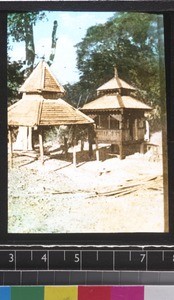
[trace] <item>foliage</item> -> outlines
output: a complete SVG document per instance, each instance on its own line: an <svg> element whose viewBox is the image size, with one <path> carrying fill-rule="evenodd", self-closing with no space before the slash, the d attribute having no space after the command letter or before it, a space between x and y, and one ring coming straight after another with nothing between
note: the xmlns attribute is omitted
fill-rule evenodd
<svg viewBox="0 0 174 300"><path fill-rule="evenodd" d="M117 65L119 77L138 88L138 97L145 102L154 106L159 105L160 99L159 61L158 32L157 34L158 24L157 16L152 14L130 13L117 13L104 24L101 24L88 28L86 35L80 43L76 45L77 51L77 66L80 72L80 82L72 86L71 89L72 93L77 92L81 89L81 95L88 89L90 92L88 96L89 101L96 96L95 91L98 87L114 76L114 66ZM85 96L82 96L81 104L86 101Z"/></svg>
<svg viewBox="0 0 174 300"><path fill-rule="evenodd" d="M8 33L11 37L12 35L13 41L19 42L24 41L25 41L26 37L26 26L27 24L31 24L34 26L38 20L42 20L46 17L44 12L26 12L24 13L9 13L8 16Z"/></svg>
<svg viewBox="0 0 174 300"><path fill-rule="evenodd" d="M34 64L36 55L35 51L34 36L33 28L39 20L40 21L46 19L46 14L43 12L28 12L24 13L9 13L7 18L8 24L8 49L10 48L9 43L9 39L11 38L13 42L25 42L25 48L26 56L25 61L21 62L22 61L11 62L11 60L8 56L8 92L9 100L17 97L17 91L19 87L24 81L24 72L25 74L25 78L29 76L33 69ZM58 25L57 21L54 21L51 40L52 38L51 50L49 58L48 64L51 65L54 59L56 47L57 39L56 34ZM22 68L23 65L23 70Z"/></svg>
<svg viewBox="0 0 174 300"><path fill-rule="evenodd" d="M35 58L35 47L34 42L33 27L36 23L38 20L42 20L46 17L44 12L28 12L26 13L14 13L8 14L8 36L12 37L13 41L20 42L24 41L25 43L26 60L25 61L26 67L26 71L25 71L27 76L32 72Z"/></svg>
<svg viewBox="0 0 174 300"><path fill-rule="evenodd" d="M8 105L14 104L13 103L19 99L19 95L18 90L20 85L23 83L24 79L24 70L22 70L23 66L22 62L15 62L8 61L7 68L7 87Z"/></svg>
<svg viewBox="0 0 174 300"><path fill-rule="evenodd" d="M87 102L89 98L90 100L90 94L91 96L94 92L94 90L92 94L92 90L89 90L88 86L86 85L82 82L78 82L72 85L70 84L66 84L64 87L66 91L66 94L64 98L66 102L67 102L77 108L81 107L84 102Z"/></svg>

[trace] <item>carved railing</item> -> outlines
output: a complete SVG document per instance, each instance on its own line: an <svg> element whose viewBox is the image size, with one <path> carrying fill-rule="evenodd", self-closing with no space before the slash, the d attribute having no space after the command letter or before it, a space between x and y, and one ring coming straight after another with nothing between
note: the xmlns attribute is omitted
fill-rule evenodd
<svg viewBox="0 0 174 300"><path fill-rule="evenodd" d="M124 142L126 142L134 140L143 140L144 138L145 130L141 128L142 129L137 129L137 133L135 135L135 131L134 134L133 132L134 138L130 135L130 129L115 130L105 129L97 129L96 132L96 136L98 140L98 142L113 143L121 142L121 140Z"/></svg>

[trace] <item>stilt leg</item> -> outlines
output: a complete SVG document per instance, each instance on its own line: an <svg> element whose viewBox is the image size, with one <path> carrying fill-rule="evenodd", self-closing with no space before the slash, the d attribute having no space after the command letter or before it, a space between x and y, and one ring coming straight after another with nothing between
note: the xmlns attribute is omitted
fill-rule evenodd
<svg viewBox="0 0 174 300"><path fill-rule="evenodd" d="M40 157L42 165L44 164L44 157L43 142L43 133L42 129L40 129L39 134L39 141L40 153Z"/></svg>

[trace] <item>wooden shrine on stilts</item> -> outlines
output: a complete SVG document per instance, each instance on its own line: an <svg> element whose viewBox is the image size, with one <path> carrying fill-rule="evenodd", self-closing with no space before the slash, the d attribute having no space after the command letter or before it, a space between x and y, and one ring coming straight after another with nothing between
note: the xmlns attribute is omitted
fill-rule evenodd
<svg viewBox="0 0 174 300"><path fill-rule="evenodd" d="M95 126L96 144L101 143L106 143L110 144L113 153L118 153L121 159L125 158L125 156L137 152L144 152L143 147L145 140L145 135L148 129L145 113L152 110L152 108L141 101L137 100L132 94L134 94L136 90L135 88L119 78L117 73L117 69L115 67L115 73L113 78L97 89L97 94L98 98L84 105L81 109L81 111L90 117L95 121Z"/></svg>
<svg viewBox="0 0 174 300"><path fill-rule="evenodd" d="M64 125L73 126L74 132L74 138L76 126L85 125L90 129L94 122L92 119L70 105L61 98L65 94L65 90L59 83L50 70L45 61L41 61L36 67L19 90L23 94L22 99L12 105L8 109L8 118L9 140L10 163L12 167L13 152L12 137L12 128L22 126L28 128L28 132L30 133L30 138L32 138L32 131L35 130L38 134L39 139L40 155L41 162L44 163L43 131L50 126L59 126ZM73 157L73 162L76 166L76 157L75 148L74 146ZM90 145L89 152L92 147ZM66 139L65 141L65 147L66 145ZM88 143L91 145L91 142Z"/></svg>

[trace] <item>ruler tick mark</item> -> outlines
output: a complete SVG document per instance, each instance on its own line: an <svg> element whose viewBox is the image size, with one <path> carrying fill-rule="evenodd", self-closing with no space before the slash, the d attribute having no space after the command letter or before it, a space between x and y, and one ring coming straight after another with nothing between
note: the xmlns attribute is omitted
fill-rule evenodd
<svg viewBox="0 0 174 300"><path fill-rule="evenodd" d="M31 251L31 261L33 261L33 251Z"/></svg>
<svg viewBox="0 0 174 300"><path fill-rule="evenodd" d="M22 277L22 271L20 271L20 285L22 285L22 279L23 275Z"/></svg>
<svg viewBox="0 0 174 300"><path fill-rule="evenodd" d="M66 259L66 252L64 250L64 262Z"/></svg>
<svg viewBox="0 0 174 300"><path fill-rule="evenodd" d="M115 269L115 251L111 252L113 253L113 272Z"/></svg>
<svg viewBox="0 0 174 300"><path fill-rule="evenodd" d="M96 259L98 262L98 250L96 253Z"/></svg>
<svg viewBox="0 0 174 300"><path fill-rule="evenodd" d="M16 269L16 249L14 253L15 253L14 261L15 265L15 271Z"/></svg>
<svg viewBox="0 0 174 300"><path fill-rule="evenodd" d="M82 262L82 257L83 257L82 255L82 251L80 251L80 270L82 270L83 263Z"/></svg>
<svg viewBox="0 0 174 300"><path fill-rule="evenodd" d="M131 255L131 251L129 251L129 260L130 262L132 258Z"/></svg>
<svg viewBox="0 0 174 300"><path fill-rule="evenodd" d="M146 272L148 268L148 252L146 250Z"/></svg>
<svg viewBox="0 0 174 300"><path fill-rule="evenodd" d="M49 271L49 251L47 251L47 268Z"/></svg>

